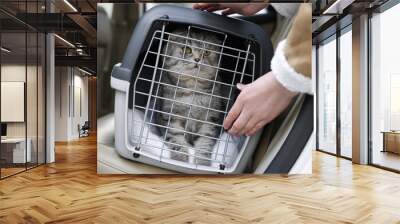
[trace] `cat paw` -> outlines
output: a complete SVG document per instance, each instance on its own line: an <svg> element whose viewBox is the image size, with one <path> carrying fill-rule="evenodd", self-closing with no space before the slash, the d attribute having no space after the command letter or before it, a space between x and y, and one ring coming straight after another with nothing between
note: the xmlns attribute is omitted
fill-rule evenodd
<svg viewBox="0 0 400 224"><path fill-rule="evenodd" d="M196 163L197 165L210 166L211 166L211 161L206 159L202 159L196 158L195 164Z"/></svg>
<svg viewBox="0 0 400 224"><path fill-rule="evenodd" d="M188 162L189 160L189 156L185 153L188 153L184 150L182 150L182 147L177 146L173 146L175 147L172 147L172 151L173 150L178 152L171 152L171 159L177 160L179 161ZM182 153L177 153L180 152Z"/></svg>

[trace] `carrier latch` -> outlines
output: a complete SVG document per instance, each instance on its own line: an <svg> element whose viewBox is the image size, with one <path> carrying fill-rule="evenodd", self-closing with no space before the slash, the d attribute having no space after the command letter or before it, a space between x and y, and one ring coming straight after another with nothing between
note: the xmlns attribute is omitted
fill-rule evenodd
<svg viewBox="0 0 400 224"><path fill-rule="evenodd" d="M140 156L140 154L138 153L133 153L133 157L135 158L139 158ZM137 147L133 148L136 150L134 151L140 151L140 147L135 146Z"/></svg>

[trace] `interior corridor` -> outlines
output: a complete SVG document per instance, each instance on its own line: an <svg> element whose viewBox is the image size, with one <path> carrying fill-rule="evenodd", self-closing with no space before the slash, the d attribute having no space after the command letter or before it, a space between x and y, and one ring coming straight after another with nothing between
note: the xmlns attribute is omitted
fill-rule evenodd
<svg viewBox="0 0 400 224"><path fill-rule="evenodd" d="M139 175L134 177L130 175L96 175L96 136L86 138L56 145L56 163L45 165L39 167L9 178L0 182L0 216L3 223L15 223L28 221L32 223L45 222L57 222L75 223L87 221L108 223L125 222L154 223L180 223L207 222L211 219L219 223L280 222L302 223L317 222L329 223L348 222L392 223L400 220L400 201L393 198L400 198L400 180L397 174L369 166L353 164L349 161L319 152L313 154L313 174L308 176L300 175L285 176L281 175L253 176L201 176L193 177L180 175L152 176Z"/></svg>

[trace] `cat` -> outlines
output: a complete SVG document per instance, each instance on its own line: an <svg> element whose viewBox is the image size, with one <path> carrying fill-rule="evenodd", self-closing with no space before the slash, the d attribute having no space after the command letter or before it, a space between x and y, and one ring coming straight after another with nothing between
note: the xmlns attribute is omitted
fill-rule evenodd
<svg viewBox="0 0 400 224"><path fill-rule="evenodd" d="M163 53L168 56L163 57L164 69L171 71L169 72L162 72L161 77L160 94L163 98L174 99L175 94L175 102L165 99L161 101L160 110L167 113L159 113L158 118L158 123L163 126L169 127L165 136L166 141L173 144L166 144L172 149L171 156L172 159L189 162L189 150L186 146L195 148L195 164L210 166L213 147L217 141L212 138L218 138L221 126L213 125L214 124L222 125L222 113L216 110L223 111L223 99L215 96L222 96L221 85L216 82L213 89L214 81L208 81L203 79L221 81L217 74L217 68L220 55L218 52L221 50L219 46L205 43L198 41L170 35L170 42L163 47ZM214 35L208 33L190 31L188 37L221 45L221 41ZM187 30L174 30L172 34L186 36ZM189 119L187 117L202 121L206 121L210 123L201 122ZM202 93L214 94L214 96L207 95ZM200 134L198 135L186 133L187 132ZM161 131L164 135L166 130ZM208 110L207 108L211 108L215 110ZM170 110L173 104L173 111ZM182 87L177 89L175 86ZM183 57L187 61L182 60ZM177 42L182 44L172 43ZM199 77L204 79L194 78ZM198 105L203 107L196 107ZM206 66L210 65L215 67Z"/></svg>

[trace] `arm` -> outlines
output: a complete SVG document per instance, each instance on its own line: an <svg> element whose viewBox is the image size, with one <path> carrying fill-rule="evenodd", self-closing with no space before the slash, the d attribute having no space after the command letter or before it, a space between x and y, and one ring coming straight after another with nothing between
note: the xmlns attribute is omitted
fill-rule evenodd
<svg viewBox="0 0 400 224"><path fill-rule="evenodd" d="M274 57L271 62L271 68L273 73L278 81L289 90L295 92L307 93L312 94L311 71L311 50L312 46L311 39L311 4L302 4L294 21L291 29L286 40L280 42L276 50Z"/></svg>
<svg viewBox="0 0 400 224"><path fill-rule="evenodd" d="M297 14L287 39L279 44L271 63L272 71L265 75L259 78L254 82L247 85L238 84L238 88L242 90L224 122L224 128L234 135L252 135L280 114L290 103L292 98L299 92L310 93L312 92L310 75L311 77L311 4L302 4Z"/></svg>
<svg viewBox="0 0 400 224"><path fill-rule="evenodd" d="M289 64L299 73L305 75L303 76L311 77L311 50L312 46L311 27L312 22L311 17L312 13L310 4L302 4L300 8L297 16L294 20L293 25L288 35L284 52Z"/></svg>

